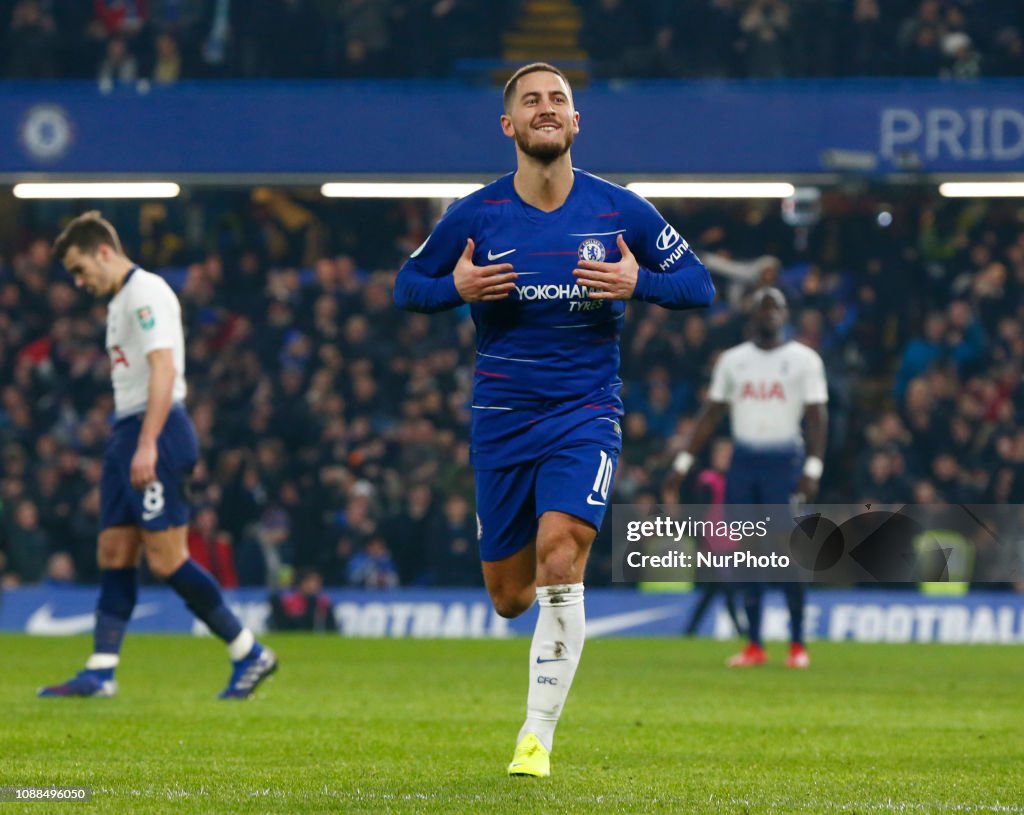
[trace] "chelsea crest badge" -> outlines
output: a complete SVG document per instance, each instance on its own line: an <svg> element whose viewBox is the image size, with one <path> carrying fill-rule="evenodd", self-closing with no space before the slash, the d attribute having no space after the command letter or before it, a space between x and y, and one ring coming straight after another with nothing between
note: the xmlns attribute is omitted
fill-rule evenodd
<svg viewBox="0 0 1024 815"><path fill-rule="evenodd" d="M601 262L605 261L607 254L605 247L601 241L593 238L589 238L580 243L578 250L578 256L580 261L588 261Z"/></svg>

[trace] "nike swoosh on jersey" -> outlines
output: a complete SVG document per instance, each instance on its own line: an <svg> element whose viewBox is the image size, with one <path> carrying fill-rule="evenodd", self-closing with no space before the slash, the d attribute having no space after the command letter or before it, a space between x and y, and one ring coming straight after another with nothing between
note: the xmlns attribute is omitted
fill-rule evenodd
<svg viewBox="0 0 1024 815"><path fill-rule="evenodd" d="M604 501L598 501L593 499L593 496L589 495L587 497L587 504L598 506L598 505L602 506L606 505Z"/></svg>
<svg viewBox="0 0 1024 815"><path fill-rule="evenodd" d="M536 664L541 664L560 661L568 661L568 658L546 658L537 657Z"/></svg>
<svg viewBox="0 0 1024 815"><path fill-rule="evenodd" d="M498 253L494 253L489 249L487 255L489 261L493 261L499 259L517 251L516 249L511 249L506 251Z"/></svg>

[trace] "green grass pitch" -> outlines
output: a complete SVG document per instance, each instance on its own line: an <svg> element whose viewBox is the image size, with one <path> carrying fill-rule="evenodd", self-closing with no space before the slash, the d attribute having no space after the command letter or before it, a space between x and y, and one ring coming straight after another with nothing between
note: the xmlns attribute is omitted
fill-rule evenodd
<svg viewBox="0 0 1024 815"><path fill-rule="evenodd" d="M527 641L360 641L332 637L280 636L270 640L283 666L253 701L224 703L215 699L229 670L218 642L178 636L128 636L119 675L120 695L112 700L37 700L36 686L64 679L79 666L90 648L88 638L46 639L3 634L0 638L0 785L90 785L93 803L0 803L0 813L51 811L252 813L353 812L558 813L591 812L735 813L1024 812L1024 654L1019 647L816 644L812 670L797 673L782 667L783 646L769 647L772 660L765 668L732 672L722 665L737 643L678 640L596 640L589 642L556 738L551 779L508 779L504 774L524 712Z"/></svg>

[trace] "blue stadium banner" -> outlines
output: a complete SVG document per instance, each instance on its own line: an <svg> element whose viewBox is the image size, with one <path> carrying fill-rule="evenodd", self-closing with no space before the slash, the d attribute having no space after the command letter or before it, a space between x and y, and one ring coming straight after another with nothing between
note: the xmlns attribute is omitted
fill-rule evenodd
<svg viewBox="0 0 1024 815"><path fill-rule="evenodd" d="M974 592L961 596L929 596L912 591L880 590L810 590L805 620L809 639L864 642L1024 643L1024 595L998 592ZM532 635L536 610L514 620L505 620L494 613L485 591L468 589L432 590L409 589L384 592L336 590L328 590L341 636L362 637L421 638L495 638ZM586 595L588 636L678 636L698 599L698 594L653 594L609 589L588 590ZM88 588L41 588L21 588L5 593L0 608L0 631L45 635L85 634L92 629L97 590ZM204 626L195 622L178 597L167 588L142 589L130 629L136 632L206 633ZM255 632L264 632L271 607L265 592L249 589L230 593L230 604ZM788 636L788 615L779 592L767 593L764 626L766 639L781 640ZM727 613L719 607L704 620L699 634L724 639L734 636Z"/></svg>
<svg viewBox="0 0 1024 815"><path fill-rule="evenodd" d="M500 91L448 83L378 82L286 82L184 83L139 91L133 86L102 94L95 83L3 83L0 89L0 173L10 178L25 173L251 174L300 175L461 174L487 179L512 168L512 148L499 131ZM872 174L898 172L984 173L1024 171L1024 83L1018 80L963 81L879 80L624 82L579 89L575 97L583 128L573 156L582 168L621 179L648 174L805 174L838 171Z"/></svg>

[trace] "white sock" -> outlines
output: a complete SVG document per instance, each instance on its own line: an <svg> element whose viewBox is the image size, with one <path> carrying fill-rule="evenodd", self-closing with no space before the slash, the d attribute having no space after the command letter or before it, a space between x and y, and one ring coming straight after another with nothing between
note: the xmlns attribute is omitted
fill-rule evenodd
<svg viewBox="0 0 1024 815"><path fill-rule="evenodd" d="M85 665L86 670L104 670L115 669L119 663L119 655L108 653L94 653L88 659Z"/></svg>
<svg viewBox="0 0 1024 815"><path fill-rule="evenodd" d="M255 643L255 639L252 633L247 628L243 628L239 634L228 646L229 654L232 661L237 661L246 657L252 649Z"/></svg>
<svg viewBox="0 0 1024 815"><path fill-rule="evenodd" d="M552 748L554 732L578 666L585 639L584 587L582 583L537 587L539 614L530 650L529 683L526 720L518 736L519 741L528 733L534 733L549 752Z"/></svg>

